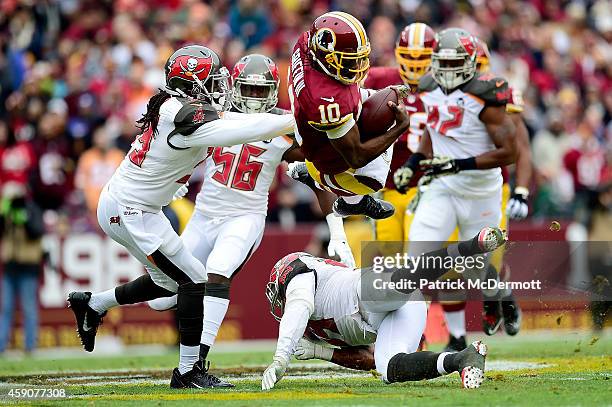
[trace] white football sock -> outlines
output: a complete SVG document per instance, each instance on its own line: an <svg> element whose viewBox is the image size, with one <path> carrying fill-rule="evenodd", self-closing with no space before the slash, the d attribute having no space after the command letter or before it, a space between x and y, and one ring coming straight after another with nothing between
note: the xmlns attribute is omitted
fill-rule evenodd
<svg viewBox="0 0 612 407"><path fill-rule="evenodd" d="M201 343L209 346L213 345L221 325L227 312L229 304L229 299L219 298L220 297L204 296L204 310L203 329L201 337Z"/></svg>
<svg viewBox="0 0 612 407"><path fill-rule="evenodd" d="M184 374L192 369L194 364L199 360L199 355L200 345L192 346L180 345L180 346L180 356L178 369L181 374Z"/></svg>
<svg viewBox="0 0 612 407"><path fill-rule="evenodd" d="M119 305L116 299L115 294L115 288L114 288L98 293L92 294L88 304L89 306L100 314L114 307Z"/></svg>
<svg viewBox="0 0 612 407"><path fill-rule="evenodd" d="M461 310L457 311L449 312L444 312L445 318L449 332L453 337L458 338L462 336L466 335L465 310Z"/></svg>
<svg viewBox="0 0 612 407"><path fill-rule="evenodd" d="M343 199L349 204L356 204L360 202L363 198L365 196L361 195L355 195L353 196L344 196Z"/></svg>

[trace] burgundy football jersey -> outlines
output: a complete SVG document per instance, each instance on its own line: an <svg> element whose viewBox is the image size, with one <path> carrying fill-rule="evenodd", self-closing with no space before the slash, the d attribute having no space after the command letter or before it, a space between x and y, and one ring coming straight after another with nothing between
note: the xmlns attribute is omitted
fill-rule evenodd
<svg viewBox="0 0 612 407"><path fill-rule="evenodd" d="M352 119L357 122L361 109L360 87L356 84L346 85L313 68L311 60L308 56L308 32L304 32L294 47L289 70L289 95L301 143L301 148L307 160L311 161L318 170L327 174L337 174L349 169L348 164L330 143L326 131L334 129Z"/></svg>
<svg viewBox="0 0 612 407"><path fill-rule="evenodd" d="M427 116L425 109L417 93L408 96L403 101L410 119L410 126L408 130L398 138L394 146L392 160L390 168L390 173L387 179L385 187L389 189L394 189L393 176L394 172L406 162L412 153L417 149L425 129ZM364 88L378 90L393 85L404 84L396 67L373 67L369 71L364 84Z"/></svg>

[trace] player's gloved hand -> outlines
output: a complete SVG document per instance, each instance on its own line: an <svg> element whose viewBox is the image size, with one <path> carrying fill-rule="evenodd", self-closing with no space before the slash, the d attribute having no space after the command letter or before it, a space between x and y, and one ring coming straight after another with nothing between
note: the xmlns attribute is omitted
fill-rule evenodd
<svg viewBox="0 0 612 407"><path fill-rule="evenodd" d="M301 338L295 348L294 355L298 360L302 360L317 359L330 361L333 355L333 349L310 341L305 338Z"/></svg>
<svg viewBox="0 0 612 407"><path fill-rule="evenodd" d="M447 175L455 174L461 171L477 169L476 165L476 161L474 157L462 159L454 159L447 157L433 157L435 158L420 161L420 165L425 171L425 175L434 178Z"/></svg>
<svg viewBox="0 0 612 407"><path fill-rule="evenodd" d="M327 250L330 257L337 256L339 257L341 263L345 264L348 268L355 268L356 264L351 250L346 240L330 240Z"/></svg>
<svg viewBox="0 0 612 407"><path fill-rule="evenodd" d="M402 166L396 170L393 176L394 183L396 188L399 193L405 194L409 187L408 187L414 175L414 170L407 166Z"/></svg>
<svg viewBox="0 0 612 407"><path fill-rule="evenodd" d="M275 357L274 360L263 373L262 382L262 390L266 391L272 389L278 381L280 381L284 375L287 367L287 362Z"/></svg>
<svg viewBox="0 0 612 407"><path fill-rule="evenodd" d="M404 105L402 104L397 104L391 101L388 101L388 106L393 112L395 116L395 123L394 127L398 128L402 131L408 130L410 120Z"/></svg>
<svg viewBox="0 0 612 407"><path fill-rule="evenodd" d="M508 203L507 210L507 215L512 219L520 220L526 218L528 214L528 202L529 190L524 187L516 187Z"/></svg>
<svg viewBox="0 0 612 407"><path fill-rule="evenodd" d="M356 265L350 246L348 245L346 235L343 226L343 219L332 213L326 216L326 220L330 231L330 241L328 245L328 255L332 257L337 255L342 263L343 263L350 268L354 268Z"/></svg>
<svg viewBox="0 0 612 407"><path fill-rule="evenodd" d="M398 192L405 194L408 189L409 189L409 185L416 172L420 167L420 163L425 157L425 155L419 152L416 152L410 156L410 157L403 166L397 169L393 175L394 184Z"/></svg>
<svg viewBox="0 0 612 407"><path fill-rule="evenodd" d="M460 171L456 164L456 162L454 159L447 157L434 157L434 158L420 161L420 163L426 171L425 174L433 178L441 176L450 174L454 174Z"/></svg>
<svg viewBox="0 0 612 407"><path fill-rule="evenodd" d="M187 182L181 186L174 194L172 199L173 201L181 199L188 193L188 189L189 183Z"/></svg>
<svg viewBox="0 0 612 407"><path fill-rule="evenodd" d="M403 85L392 85L388 87L390 88L396 92L399 101L400 100L401 100L407 97L408 97L408 95L412 93L409 85L401 84Z"/></svg>

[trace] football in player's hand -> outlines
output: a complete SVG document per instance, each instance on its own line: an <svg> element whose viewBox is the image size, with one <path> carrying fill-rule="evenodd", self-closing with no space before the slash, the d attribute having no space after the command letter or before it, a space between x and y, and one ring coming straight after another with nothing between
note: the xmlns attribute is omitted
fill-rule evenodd
<svg viewBox="0 0 612 407"><path fill-rule="evenodd" d="M385 88L375 93L363 102L362 109L358 122L358 126L362 141L370 139L385 133L393 124L395 120L395 116L393 111L386 102L391 101L398 104L397 92L390 88Z"/></svg>

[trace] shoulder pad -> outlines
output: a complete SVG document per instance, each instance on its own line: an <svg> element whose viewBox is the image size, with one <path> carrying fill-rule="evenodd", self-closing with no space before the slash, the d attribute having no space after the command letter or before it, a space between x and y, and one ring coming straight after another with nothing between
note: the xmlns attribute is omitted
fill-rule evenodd
<svg viewBox="0 0 612 407"><path fill-rule="evenodd" d="M522 96L522 92L517 89L511 88L511 97L506 106L506 111L509 113L522 113L524 110L524 101Z"/></svg>
<svg viewBox="0 0 612 407"><path fill-rule="evenodd" d="M490 106L503 106L507 104L511 98L512 92L508 85L508 82L503 78L495 76L491 74L476 74L473 78L461 87L461 90L474 96L475 96L484 101L485 105Z"/></svg>
<svg viewBox="0 0 612 407"><path fill-rule="evenodd" d="M190 135L203 124L219 119L219 113L212 105L195 100L190 100L182 98L178 99L183 105L174 118L175 131L183 135Z"/></svg>
<svg viewBox="0 0 612 407"><path fill-rule="evenodd" d="M435 90L438 86L438 85L434 80L431 74L426 74L419 80L418 91L419 92L429 92Z"/></svg>

